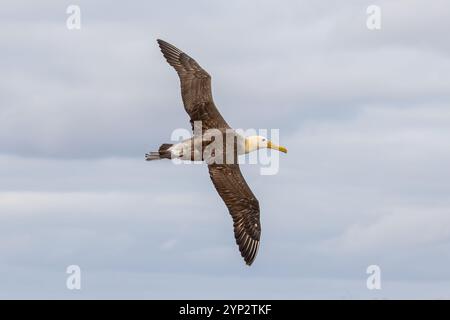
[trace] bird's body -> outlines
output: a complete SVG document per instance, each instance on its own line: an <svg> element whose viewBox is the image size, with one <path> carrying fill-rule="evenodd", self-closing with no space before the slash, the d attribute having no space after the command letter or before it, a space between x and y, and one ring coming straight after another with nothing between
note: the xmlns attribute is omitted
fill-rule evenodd
<svg viewBox="0 0 450 320"><path fill-rule="evenodd" d="M185 109L189 115L192 128L194 132L193 137L175 144L162 144L158 151L146 155L146 160L173 159L203 161L207 163L211 179L216 189L228 208L233 220L235 238L242 256L248 265L251 265L255 258L258 250L261 232L259 203L241 174L237 159L237 156L263 148L271 148L284 152L288 152L285 148L276 145L262 136L256 136L244 137L231 128L223 118L213 102L211 90L211 77L196 61L174 46L162 40L157 40L162 52L168 63L175 68L180 78L182 97ZM201 130L197 130L199 124Z"/></svg>
<svg viewBox="0 0 450 320"><path fill-rule="evenodd" d="M148 156L152 156L155 158L146 160L153 160L159 158L164 158L177 159L191 161L204 161L207 163L231 163L229 162L237 163L237 156L242 155L249 152L246 146L246 138L232 129L226 130L213 130L214 135L208 133L199 135L186 139L174 144L163 144L158 152L151 152ZM212 135L216 139L210 139ZM230 158L234 156L234 160Z"/></svg>

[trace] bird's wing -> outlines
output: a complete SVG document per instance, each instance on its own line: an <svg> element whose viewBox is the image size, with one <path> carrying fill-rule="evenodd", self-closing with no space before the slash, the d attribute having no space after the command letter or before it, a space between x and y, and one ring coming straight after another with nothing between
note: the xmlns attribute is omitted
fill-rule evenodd
<svg viewBox="0 0 450 320"><path fill-rule="evenodd" d="M211 87L211 77L196 61L174 46L162 40L157 41L165 58L170 65L175 68L179 76L181 84L181 90L184 106L191 119L191 124L193 128L195 121L201 121L203 132L211 128L230 128L223 118L213 102Z"/></svg>
<svg viewBox="0 0 450 320"><path fill-rule="evenodd" d="M228 208L234 223L234 230L235 238L242 256L247 264L251 265L255 258L258 250L261 231L259 202L254 195L242 175L238 164L213 164L208 166L211 179L216 189Z"/></svg>

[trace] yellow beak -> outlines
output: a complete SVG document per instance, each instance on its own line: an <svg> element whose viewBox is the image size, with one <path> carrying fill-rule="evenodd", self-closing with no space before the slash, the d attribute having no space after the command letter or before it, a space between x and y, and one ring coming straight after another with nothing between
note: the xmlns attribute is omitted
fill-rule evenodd
<svg viewBox="0 0 450 320"><path fill-rule="evenodd" d="M269 148L280 151L280 152L287 153L287 149L285 147L279 146L275 144L273 144L270 140L267 144L267 148Z"/></svg>

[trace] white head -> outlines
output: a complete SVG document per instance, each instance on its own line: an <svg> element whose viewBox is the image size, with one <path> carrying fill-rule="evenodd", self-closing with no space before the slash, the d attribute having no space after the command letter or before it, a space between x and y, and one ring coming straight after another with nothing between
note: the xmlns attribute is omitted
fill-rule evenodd
<svg viewBox="0 0 450 320"><path fill-rule="evenodd" d="M284 153L287 153L287 149L284 147L276 145L266 138L262 136L250 136L245 138L245 153L247 153L258 150L264 148L268 148L280 151Z"/></svg>

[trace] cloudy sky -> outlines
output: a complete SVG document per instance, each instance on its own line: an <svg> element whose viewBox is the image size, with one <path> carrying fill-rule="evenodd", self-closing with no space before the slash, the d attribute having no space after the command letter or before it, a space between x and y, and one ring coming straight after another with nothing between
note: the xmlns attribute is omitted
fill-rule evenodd
<svg viewBox="0 0 450 320"><path fill-rule="evenodd" d="M166 4L139 0L113 6L110 1L6 1L0 12L0 298L353 298L376 299L405 298L450 298L450 40L450 3L445 0L420 0L282 1L172 1ZM261 203L262 243L257 259L250 269L244 264L234 243L231 218L212 186L204 165L177 166L167 161L145 163L143 154L168 141L174 128L189 128L188 118L183 110L176 73L166 64L156 44L156 38L166 39L190 54L213 76L214 100L229 123L236 128L279 128L281 142L290 152L280 157L280 171L274 176L261 176L257 165L243 165L243 173ZM66 289L66 267L77 264L82 269L81 291ZM72 4L81 6L81 30L66 29L66 8ZM377 264L381 269L381 290L366 289L366 267ZM366 8L373 3L381 8L381 30L368 30Z"/></svg>

